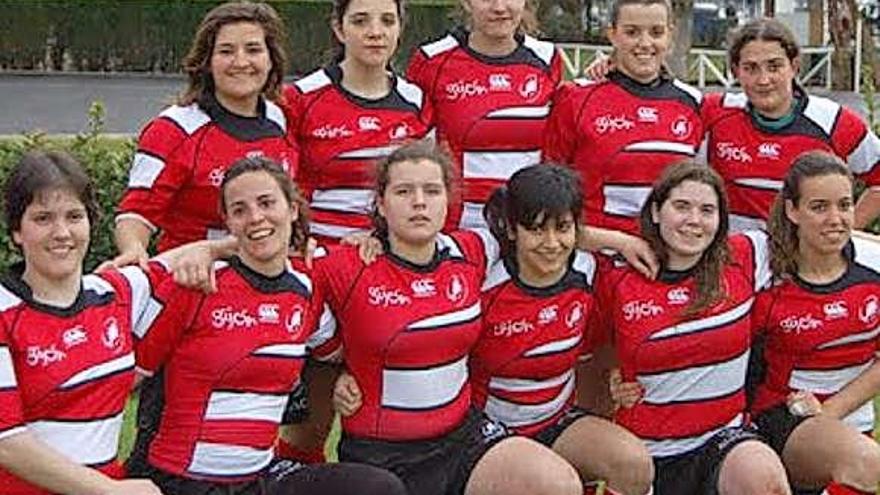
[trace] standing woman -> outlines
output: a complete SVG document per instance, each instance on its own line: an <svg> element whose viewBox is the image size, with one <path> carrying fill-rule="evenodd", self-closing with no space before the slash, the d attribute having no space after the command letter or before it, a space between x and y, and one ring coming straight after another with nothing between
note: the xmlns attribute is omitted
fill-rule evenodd
<svg viewBox="0 0 880 495"><path fill-rule="evenodd" d="M414 53L406 75L422 88L434 107L438 139L449 147L463 183L463 204L454 201L447 224L451 228L484 227L483 208L491 193L519 169L539 162L544 129L552 97L560 83L562 67L561 56L552 43L539 40L527 34L535 23L531 0L462 0L461 5L468 17L468 26L455 29L440 39L423 45Z"/></svg>
<svg viewBox="0 0 880 495"><path fill-rule="evenodd" d="M336 59L327 66L311 73L285 89L291 136L299 145L302 153L298 181L305 191L313 216L310 233L324 241L337 240L352 233L367 230L371 227L369 215L371 205L373 164L407 141L428 135L432 125L430 103L420 88L394 73L389 65L398 45L404 17L403 0L334 0L332 28L339 45Z"/></svg>
<svg viewBox="0 0 880 495"><path fill-rule="evenodd" d="M759 295L753 314L756 329L764 335L764 379L757 389L753 408L758 426L782 458L793 484L804 489L826 488L828 494L876 494L880 480L880 448L870 437L875 421L872 399L880 392L880 365L877 360L880 329L880 248L875 242L850 236L855 217L852 173L840 159L825 152L812 152L798 157L785 177L781 193L777 198L770 217L771 265L779 283Z"/></svg>
<svg viewBox="0 0 880 495"><path fill-rule="evenodd" d="M32 152L23 156L8 178L4 188L4 220L10 236L25 260L13 266L0 280L0 486L5 495L47 495L51 493L74 493L86 495L160 495L159 489L147 480L121 480L122 470L117 458L124 408L135 382L132 328L149 306L149 291L138 268L112 270L100 275L82 275L82 264L90 242L90 230L97 214L93 185L80 166L66 154L51 152Z"/></svg>
<svg viewBox="0 0 880 495"><path fill-rule="evenodd" d="M432 144L422 142L397 150L378 165L376 177L376 234L384 243L384 253L368 266L361 262L356 246L334 246L326 257L316 259L316 282L326 288L327 301L338 322L345 365L360 388L361 406L342 421L343 434L339 446L339 459L383 466L401 477L411 494L428 495L550 494L558 495L583 493L577 473L558 455L530 439L509 437L504 427L472 409L467 359L481 332L481 287L487 267L499 256L494 240L465 230L446 235L440 233L445 221L453 173L451 164Z"/></svg>
<svg viewBox="0 0 880 495"><path fill-rule="evenodd" d="M501 247L501 258L489 268L482 296L483 322L481 336L471 354L469 363L475 404L491 418L553 449L577 469L583 480L605 479L605 494L641 495L650 491L654 468L645 446L627 430L575 406L576 377L580 360L590 356L594 346L586 326L592 312L599 310L594 303L594 291L597 281L597 261L590 253L575 250L582 204L581 187L577 175L566 167L542 164L524 168L513 174L505 186L496 190L486 207L487 222Z"/></svg>
<svg viewBox="0 0 880 495"><path fill-rule="evenodd" d="M664 68L664 60L673 37L671 8L666 0L616 0L611 11L611 23L607 35L614 49L613 56L614 68L603 82L565 85L556 95L545 133L543 159L569 165L581 174L586 202L584 213L585 224L637 233L639 213L654 181L668 165L694 156L703 138L703 126L700 117L701 93L671 76Z"/></svg>
<svg viewBox="0 0 880 495"><path fill-rule="evenodd" d="M113 262L118 266L133 263L144 264L151 235L160 230L159 251L200 239L222 237L225 233L218 211L219 187L226 171L235 160L248 156L266 156L282 164L292 177L296 169L298 152L287 133L287 122L283 111L276 103L281 95L281 86L286 64L284 26L273 8L265 3L231 2L215 7L202 20L182 65L188 77L188 87L176 105L169 107L147 125L141 135L129 175L128 189L119 204L115 233L116 246L120 254Z"/></svg>
<svg viewBox="0 0 880 495"><path fill-rule="evenodd" d="M322 295L309 274L288 258L289 245L300 246L305 242L307 229L306 206L285 170L266 158L247 158L236 162L227 172L221 185L221 207L227 228L238 240L238 254L215 264L216 290L209 295L179 286L167 275L157 278L150 292L157 302L149 324L138 323L137 367L145 375L164 369L164 395L158 417L149 422L160 425L155 435L147 431L148 454L144 473L170 494L202 494L283 495L288 494L339 495L353 494L404 495L403 485L392 474L370 466L343 464L305 466L285 460L272 463L279 426L295 407L289 397L300 380L306 356L330 359L333 347L324 344L334 335L335 322L326 310Z"/></svg>
<svg viewBox="0 0 880 495"><path fill-rule="evenodd" d="M654 492L658 495L684 494L759 495L790 493L784 469L778 457L747 424L745 383L751 343L750 313L756 291L769 281L769 269L766 262L766 238L762 233L727 237L727 205L722 180L711 168L687 161L668 168L658 180L643 207L640 219L644 237L654 246L663 268L656 280L648 280L625 266L612 271L600 287L598 305L610 309L599 322L612 333L624 381L637 382L643 391L641 401L618 410L615 420L645 441L656 465Z"/></svg>
<svg viewBox="0 0 880 495"><path fill-rule="evenodd" d="M732 37L728 54L731 68L743 88L743 93L722 93L708 95L704 101L703 117L708 133L708 162L724 178L731 204L731 230L736 231L764 227L774 197L782 186L782 181L795 159L805 151L822 150L835 154L847 163L851 171L869 186L856 205L854 227L863 229L880 211L880 140L854 111L825 98L810 95L795 81L799 70L799 47L791 31L780 21L770 18L759 18L746 23Z"/></svg>

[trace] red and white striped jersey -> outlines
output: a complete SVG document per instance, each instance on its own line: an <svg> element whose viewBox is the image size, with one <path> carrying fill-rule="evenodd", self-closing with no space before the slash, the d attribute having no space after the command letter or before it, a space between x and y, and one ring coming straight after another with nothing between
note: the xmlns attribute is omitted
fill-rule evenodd
<svg viewBox="0 0 880 495"><path fill-rule="evenodd" d="M724 93L708 95L703 106L703 117L708 133L708 162L724 179L730 203L730 226L733 231L763 228L773 201L793 161L805 151L822 150L835 154L848 163L853 173L872 185L880 184L880 141L855 112L831 100L797 91L796 116L792 122L780 129L771 129L758 122L750 113L746 96L741 93Z"/></svg>
<svg viewBox="0 0 880 495"><path fill-rule="evenodd" d="M452 205L447 224L450 229L485 227L482 210L491 193L520 168L538 163L545 123L552 97L561 80L561 56L552 43L538 40L528 35L518 36L516 49L507 56L491 57L475 51L468 46L468 32L460 27L440 39L423 45L414 52L406 76L422 88L434 107L438 139L449 146L463 181L463 205Z"/></svg>
<svg viewBox="0 0 880 495"><path fill-rule="evenodd" d="M586 324L593 307L592 287L596 273L596 259L587 252L575 252L566 275L554 285L543 288L530 287L517 278L515 265L508 260L498 260L490 269L483 287L483 323L481 336L471 355L470 366L474 403L485 411L490 418L500 421L520 434L531 435L556 422L574 403L575 369L579 357L592 351L586 332Z"/></svg>
<svg viewBox="0 0 880 495"><path fill-rule="evenodd" d="M497 258L497 243L472 232L462 231L438 236L436 256L427 265L414 265L388 252L366 267L361 261L356 248L349 246L332 247L328 255L316 260L316 282L326 287L327 300L340 325L340 334L346 366L362 390L363 404L356 413L341 420L347 434L357 437L396 441L429 439L447 434L461 424L471 406L471 394L467 369L468 356L480 333L480 290L488 260Z"/></svg>
<svg viewBox="0 0 880 495"><path fill-rule="evenodd" d="M789 393L795 391L810 391L822 400L836 393L874 364L876 352L880 349L880 247L872 241L856 238L844 249L850 265L843 277L829 284L817 285L798 279L784 281L759 294L753 312L754 329L765 334L765 379L757 388L753 409L757 413L786 402ZM873 402L869 401L844 418L845 422L863 432L870 432L874 426Z"/></svg>
<svg viewBox="0 0 880 495"><path fill-rule="evenodd" d="M275 160L293 176L297 168L298 150L287 134L287 121L281 107L267 100L260 100L257 117L241 117L226 110L212 96L203 102L184 106L170 106L148 124L141 134L129 174L128 187L118 207L117 220L128 217L137 218L153 229L163 231L157 248L162 251L196 240L224 237L226 233L219 211L219 189L225 173L236 160L247 157L262 156Z"/></svg>
<svg viewBox="0 0 880 495"><path fill-rule="evenodd" d="M125 403L134 385L135 360L132 349L132 322L142 318L146 320L156 309L156 302L151 300L147 276L137 268L128 267L121 270L83 276L81 291L73 304L65 309L49 306L34 300L30 289L20 278L20 271L5 278L0 286L0 440L25 430L73 462L93 467L113 477L122 477L122 469L116 460ZM30 484L0 468L0 486L4 494L23 495L49 495L47 491Z"/></svg>
<svg viewBox="0 0 880 495"><path fill-rule="evenodd" d="M148 461L152 466L178 476L229 482L253 479L273 459L273 448L289 395L298 382L307 355L325 356L322 345L331 339L335 325L309 275L291 265L280 275L269 278L251 270L236 258L215 264L218 292L206 294L177 286L169 276L155 285L155 296L162 308L152 325L138 325L137 364L139 371L149 375L162 369L165 389L159 428L149 447Z"/></svg>
<svg viewBox="0 0 880 495"><path fill-rule="evenodd" d="M342 72L338 64L314 71L284 89L292 139L300 145L301 155L299 182L309 200L312 214L311 233L326 240L336 239L371 228L369 214L372 208L375 162L385 157L406 142L428 136L432 128L432 113L430 104L419 87L394 74L390 73L392 91L383 98L372 100L355 95L341 86Z"/></svg>
<svg viewBox="0 0 880 495"><path fill-rule="evenodd" d="M596 83L566 84L557 93L547 125L543 150L543 159L569 165L580 173L584 190L584 219L586 224L638 233L638 215L653 183L667 166L695 156L703 138L703 125L700 117L701 93L696 89L677 80L663 77L651 85L640 84L618 72L611 72L606 82Z"/></svg>
<svg viewBox="0 0 880 495"><path fill-rule="evenodd" d="M695 295L694 279L691 272L662 272L656 281L648 280L630 268L617 268L601 279L597 307L608 308L605 324L612 332L624 381L637 381L644 389L643 400L631 408L617 411L616 420L643 440L654 458L681 454L700 447L722 428L741 425L745 419L745 382L751 342L750 315L756 290L769 282L766 235L760 232L751 232L745 235L731 237L729 241L732 262L723 269L721 283L727 295L713 307L696 316L685 317L683 313Z"/></svg>

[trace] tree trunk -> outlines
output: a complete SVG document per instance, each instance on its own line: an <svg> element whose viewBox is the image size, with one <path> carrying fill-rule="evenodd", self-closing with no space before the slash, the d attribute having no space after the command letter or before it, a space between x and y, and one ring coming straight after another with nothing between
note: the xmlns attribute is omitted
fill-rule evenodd
<svg viewBox="0 0 880 495"><path fill-rule="evenodd" d="M855 26L855 18L858 14L854 0L829 0L828 4L829 10L829 29L832 44L835 49L832 59L833 78L832 83L834 90L852 90L853 58L854 54L853 45Z"/></svg>
<svg viewBox="0 0 880 495"><path fill-rule="evenodd" d="M688 75L688 53L691 47L692 41L693 19L693 0L672 0L673 16L677 23L675 27L675 35L672 49L667 58L667 64L674 75L683 80L686 80Z"/></svg>
<svg viewBox="0 0 880 495"><path fill-rule="evenodd" d="M874 88L880 88L880 54L878 54L875 46L871 28L872 20L865 17L862 24L862 43L863 63L868 69L868 75L873 81Z"/></svg>

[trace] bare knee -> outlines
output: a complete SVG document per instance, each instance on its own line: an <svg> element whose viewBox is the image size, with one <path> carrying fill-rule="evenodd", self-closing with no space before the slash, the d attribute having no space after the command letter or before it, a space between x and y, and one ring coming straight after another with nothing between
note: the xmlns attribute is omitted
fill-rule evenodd
<svg viewBox="0 0 880 495"><path fill-rule="evenodd" d="M615 452L609 460L606 481L609 487L618 493L625 495L644 495L650 490L654 477L654 464L646 447L640 442L634 442Z"/></svg>
<svg viewBox="0 0 880 495"><path fill-rule="evenodd" d="M477 464L472 472L465 491L465 495L581 495L583 490L579 475L572 466L551 450L531 440L519 437L504 440L489 450Z"/></svg>
<svg viewBox="0 0 880 495"><path fill-rule="evenodd" d="M834 481L860 490L874 492L880 483L880 447L872 440L866 438L855 445L851 445L843 456L838 458L832 473Z"/></svg>
<svg viewBox="0 0 880 495"><path fill-rule="evenodd" d="M720 495L787 495L791 493L784 468L780 459L770 447L757 441L748 441L735 446L727 455L722 462L718 483L718 487Z"/></svg>

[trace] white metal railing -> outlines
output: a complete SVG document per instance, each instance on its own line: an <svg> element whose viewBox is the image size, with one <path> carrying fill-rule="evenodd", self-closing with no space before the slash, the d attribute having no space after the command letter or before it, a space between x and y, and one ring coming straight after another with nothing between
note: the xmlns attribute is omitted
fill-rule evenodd
<svg viewBox="0 0 880 495"><path fill-rule="evenodd" d="M705 88L707 84L720 85L726 88L732 87L735 81L728 65L727 54L725 50L698 48L693 48L689 51L688 80L701 88ZM830 90L832 79L832 68L831 59L834 49L831 45L822 47L802 47L801 52L801 72L798 79L804 86L820 86ZM565 79L571 79L580 75L584 69L594 60L597 54L608 55L612 49L609 45L593 45L570 43L558 43L557 46L561 49Z"/></svg>

